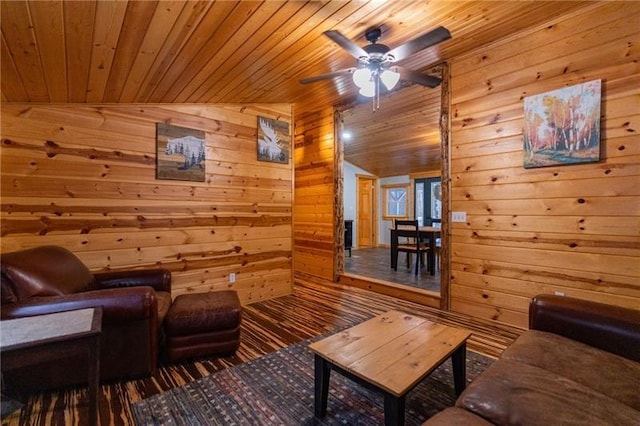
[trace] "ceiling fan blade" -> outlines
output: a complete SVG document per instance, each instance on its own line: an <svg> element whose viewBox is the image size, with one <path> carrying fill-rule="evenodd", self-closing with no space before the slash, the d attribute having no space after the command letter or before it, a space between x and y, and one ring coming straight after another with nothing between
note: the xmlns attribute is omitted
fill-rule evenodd
<svg viewBox="0 0 640 426"><path fill-rule="evenodd" d="M362 48L346 37L337 30L330 30L323 33L340 46L350 54L357 59L364 56L364 58L368 56L367 52Z"/></svg>
<svg viewBox="0 0 640 426"><path fill-rule="evenodd" d="M398 66L393 66L400 74L402 79L406 80L428 87L432 88L437 87L441 83L441 79L437 77L432 76Z"/></svg>
<svg viewBox="0 0 640 426"><path fill-rule="evenodd" d="M388 54L394 57L394 61L399 61L406 58L419 51L451 38L450 32L444 27L441 26L435 29L389 51Z"/></svg>
<svg viewBox="0 0 640 426"><path fill-rule="evenodd" d="M341 76L353 73L357 68L353 67L349 68L340 70L330 73L324 74L302 79L301 79L299 83L306 84L322 80L330 79Z"/></svg>

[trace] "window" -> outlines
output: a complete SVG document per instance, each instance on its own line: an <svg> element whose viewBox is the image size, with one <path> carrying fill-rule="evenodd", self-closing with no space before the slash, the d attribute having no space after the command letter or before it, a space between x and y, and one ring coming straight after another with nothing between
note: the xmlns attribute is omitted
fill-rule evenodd
<svg viewBox="0 0 640 426"><path fill-rule="evenodd" d="M423 178L415 180L415 216L418 221L420 226L437 226L442 222L441 214L442 208L441 195L442 193L441 180L438 176L437 178Z"/></svg>
<svg viewBox="0 0 640 426"><path fill-rule="evenodd" d="M387 185L382 185L383 199L383 219L388 220L398 218L408 218L408 200L409 184L389 184Z"/></svg>

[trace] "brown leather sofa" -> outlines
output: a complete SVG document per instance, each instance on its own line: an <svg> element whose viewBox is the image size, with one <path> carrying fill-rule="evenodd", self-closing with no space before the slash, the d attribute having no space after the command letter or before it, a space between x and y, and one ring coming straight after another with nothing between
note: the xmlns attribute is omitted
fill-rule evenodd
<svg viewBox="0 0 640 426"><path fill-rule="evenodd" d="M529 312L530 329L523 334L502 354L500 358L470 384L457 400L455 406L447 409L428 420L424 425L433 426L472 425L640 425L640 311L560 296L542 295L532 299Z"/></svg>
<svg viewBox="0 0 640 426"><path fill-rule="evenodd" d="M146 376L156 368L159 355L160 326L171 304L171 275L169 271L161 269L97 273L93 274L74 254L63 248L54 245L1 254L1 305L0 316L3 320L98 306L102 307L102 331L100 349L100 379L105 380ZM88 375L87 357L75 358L65 358L53 363L41 364L30 368L3 372L3 381L8 392L50 388L85 383Z"/></svg>

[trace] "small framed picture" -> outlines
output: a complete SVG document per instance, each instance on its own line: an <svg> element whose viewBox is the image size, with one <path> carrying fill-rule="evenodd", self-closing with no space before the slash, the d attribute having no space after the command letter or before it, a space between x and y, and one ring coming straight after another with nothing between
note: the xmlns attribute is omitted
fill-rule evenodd
<svg viewBox="0 0 640 426"><path fill-rule="evenodd" d="M157 160L156 175L157 179L162 179L192 181L204 182L206 169L205 155L206 151L205 144L205 131L161 123L157 123L156 129L157 143Z"/></svg>
<svg viewBox="0 0 640 426"><path fill-rule="evenodd" d="M257 143L257 157L258 161L272 162L275 163L288 164L290 152L290 144L289 123L273 119L258 116Z"/></svg>
<svg viewBox="0 0 640 426"><path fill-rule="evenodd" d="M600 124L601 80L592 81L524 98L524 152L523 167L528 168L595 162L600 160Z"/></svg>

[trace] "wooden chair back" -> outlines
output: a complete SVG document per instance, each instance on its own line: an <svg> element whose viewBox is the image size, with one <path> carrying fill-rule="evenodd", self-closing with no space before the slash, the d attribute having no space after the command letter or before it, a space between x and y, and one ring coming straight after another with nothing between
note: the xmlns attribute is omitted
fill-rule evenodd
<svg viewBox="0 0 640 426"><path fill-rule="evenodd" d="M397 239L397 251L409 254L416 254L416 268L415 273L417 274L420 267L424 263L422 255L430 249L429 244L421 241L419 233L419 224L417 220L395 220L394 225L395 231L395 236ZM400 241L402 237L407 241Z"/></svg>
<svg viewBox="0 0 640 426"><path fill-rule="evenodd" d="M398 246L400 251L400 246L414 246L414 250L417 248L416 244L419 243L419 224L417 220L394 220L394 227L396 231L400 230L405 232L395 234L398 236Z"/></svg>

